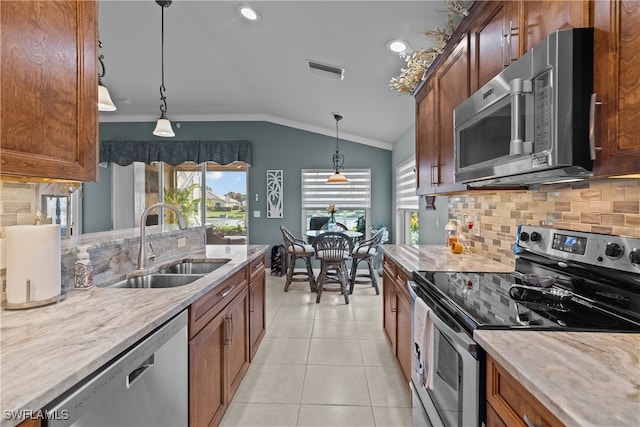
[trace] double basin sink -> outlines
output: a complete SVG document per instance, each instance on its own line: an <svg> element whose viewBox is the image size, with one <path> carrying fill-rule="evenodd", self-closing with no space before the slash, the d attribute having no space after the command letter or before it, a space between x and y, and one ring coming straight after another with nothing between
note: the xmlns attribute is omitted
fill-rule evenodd
<svg viewBox="0 0 640 427"><path fill-rule="evenodd" d="M169 288L183 286L188 284L221 267L231 260L225 259L226 260L206 261L187 261L183 260L159 269L157 272L125 279L108 286L108 288Z"/></svg>

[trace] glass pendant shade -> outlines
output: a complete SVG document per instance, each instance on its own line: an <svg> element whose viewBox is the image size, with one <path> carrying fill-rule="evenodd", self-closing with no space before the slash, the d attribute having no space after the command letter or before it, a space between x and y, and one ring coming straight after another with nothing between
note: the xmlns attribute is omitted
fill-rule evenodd
<svg viewBox="0 0 640 427"><path fill-rule="evenodd" d="M100 84L98 86L98 111L115 111L116 107L112 101L109 93L107 88L104 85Z"/></svg>
<svg viewBox="0 0 640 427"><path fill-rule="evenodd" d="M174 137L175 135L172 128L171 123L169 120L163 117L160 117L157 122L156 128L153 132L154 135L162 137Z"/></svg>
<svg viewBox="0 0 640 427"><path fill-rule="evenodd" d="M336 172L332 175L331 175L327 181L327 183L347 183L349 182L347 178L338 171L334 171Z"/></svg>

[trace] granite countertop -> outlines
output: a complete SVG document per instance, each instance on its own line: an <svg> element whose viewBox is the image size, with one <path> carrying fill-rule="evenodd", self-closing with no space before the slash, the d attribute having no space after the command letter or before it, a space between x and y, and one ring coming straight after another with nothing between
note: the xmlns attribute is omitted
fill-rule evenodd
<svg viewBox="0 0 640 427"><path fill-rule="evenodd" d="M474 333L474 338L491 356L567 426L635 426L640 426L640 334L543 331L511 331L479 330Z"/></svg>
<svg viewBox="0 0 640 427"><path fill-rule="evenodd" d="M509 265L500 263L478 255L469 253L457 254L453 254L448 247L441 245L381 245L384 254L393 260L409 275L414 271L422 270L460 272L487 272L502 273L511 272L515 269Z"/></svg>
<svg viewBox="0 0 640 427"><path fill-rule="evenodd" d="M265 245L208 245L205 251L191 254L193 259L231 259L224 266L185 286L167 289L114 289L95 287L88 290L74 290L66 293L66 298L57 304L31 309L0 312L0 408L3 412L0 422L1 427L17 425L20 420L13 419L7 411L38 410L174 316L254 259L267 251L269 247Z"/></svg>

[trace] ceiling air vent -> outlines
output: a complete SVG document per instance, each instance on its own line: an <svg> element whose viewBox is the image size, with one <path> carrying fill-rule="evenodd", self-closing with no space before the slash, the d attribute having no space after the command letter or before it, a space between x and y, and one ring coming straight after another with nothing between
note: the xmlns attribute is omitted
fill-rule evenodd
<svg viewBox="0 0 640 427"><path fill-rule="evenodd" d="M326 76L342 80L344 79L344 75L345 69L340 67L322 63L317 61L307 59L307 61L309 72Z"/></svg>

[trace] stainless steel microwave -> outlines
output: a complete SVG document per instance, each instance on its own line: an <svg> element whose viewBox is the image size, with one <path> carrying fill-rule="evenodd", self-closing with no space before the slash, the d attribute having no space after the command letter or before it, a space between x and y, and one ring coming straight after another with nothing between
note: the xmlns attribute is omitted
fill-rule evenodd
<svg viewBox="0 0 640 427"><path fill-rule="evenodd" d="M593 28L574 28L554 32L491 80L454 110L454 133L455 181L465 183L471 187L510 185L529 185L585 178L591 175L592 163L589 134L593 124Z"/></svg>

